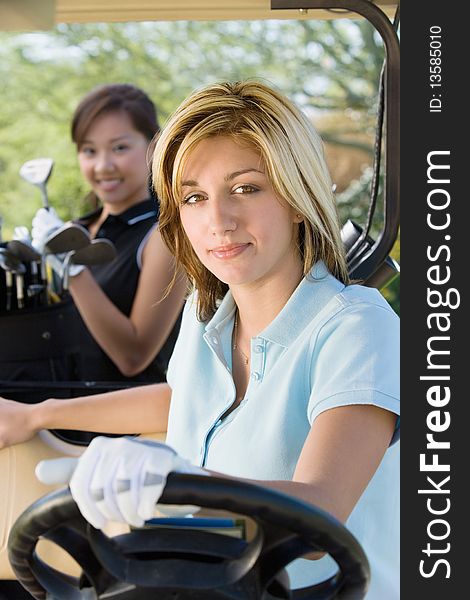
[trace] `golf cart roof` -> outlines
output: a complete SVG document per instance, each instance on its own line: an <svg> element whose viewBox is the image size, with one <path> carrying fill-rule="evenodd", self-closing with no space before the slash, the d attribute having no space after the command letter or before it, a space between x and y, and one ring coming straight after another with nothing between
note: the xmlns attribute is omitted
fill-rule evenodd
<svg viewBox="0 0 470 600"><path fill-rule="evenodd" d="M114 22L131 21L174 20L213 20L296 19L304 17L311 18L332 18L340 16L350 16L350 13L336 12L318 9L305 14L298 9L280 10L271 10L271 0L227 0L223 3L219 0L40 0L15 0L15 2L0 2L0 29L25 30L52 29L56 23ZM393 15L397 5L397 0L374 0L374 4L378 5L388 15Z"/></svg>

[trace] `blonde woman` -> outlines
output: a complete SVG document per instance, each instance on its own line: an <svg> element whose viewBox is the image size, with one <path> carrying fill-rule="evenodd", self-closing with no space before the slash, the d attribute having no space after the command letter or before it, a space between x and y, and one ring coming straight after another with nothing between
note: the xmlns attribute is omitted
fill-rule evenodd
<svg viewBox="0 0 470 600"><path fill-rule="evenodd" d="M142 432L168 428L167 445L153 445L128 439L96 438L80 460L70 482L72 493L85 517L98 528L111 518L139 525L150 516L171 470L215 472L256 481L320 506L345 523L362 543L371 563L372 577L368 600L398 599L398 399L398 319L378 291L348 283L334 200L320 139L305 116L287 98L261 82L215 84L192 94L174 113L156 144L153 162L154 187L161 202L160 230L163 239L194 286L187 300L180 333L169 367L168 383L139 389L73 400L66 406L52 400L19 414L12 404L3 407L30 432L46 427L95 427L98 417L105 423L106 406L113 407L113 421L106 421L109 431ZM322 578L335 568L328 556L318 560L297 560L288 567L293 587L305 586ZM162 484L143 486L147 474L155 474ZM121 480L130 481L126 491L117 491Z"/></svg>

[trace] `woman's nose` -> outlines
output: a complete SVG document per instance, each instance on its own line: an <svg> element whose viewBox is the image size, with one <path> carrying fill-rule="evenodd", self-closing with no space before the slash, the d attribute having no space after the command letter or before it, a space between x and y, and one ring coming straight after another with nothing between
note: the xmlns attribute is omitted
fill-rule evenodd
<svg viewBox="0 0 470 600"><path fill-rule="evenodd" d="M114 165L111 154L107 152L101 152L96 155L95 165L94 166L96 172L102 172L109 171L113 169Z"/></svg>
<svg viewBox="0 0 470 600"><path fill-rule="evenodd" d="M210 203L209 227L212 234L221 236L225 235L226 232L235 231L237 227L237 220L230 206L230 202L216 200Z"/></svg>

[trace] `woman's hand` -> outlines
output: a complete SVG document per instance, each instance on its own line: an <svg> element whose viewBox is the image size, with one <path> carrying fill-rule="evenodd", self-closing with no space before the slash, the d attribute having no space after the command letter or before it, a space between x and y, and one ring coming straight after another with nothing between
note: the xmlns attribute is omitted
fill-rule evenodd
<svg viewBox="0 0 470 600"><path fill-rule="evenodd" d="M26 404L2 398L0 398L0 449L29 440L33 437L40 428L36 426L34 417L35 411L35 405Z"/></svg>
<svg viewBox="0 0 470 600"><path fill-rule="evenodd" d="M58 216L55 210L52 207L48 209L44 208L38 209L35 216L32 221L32 246L39 252L43 252L46 240L51 234L64 225L64 223Z"/></svg>
<svg viewBox="0 0 470 600"><path fill-rule="evenodd" d="M168 475L171 471L186 473L209 474L202 469L192 465L182 458L170 447L165 444L152 441L125 437L117 438L95 437L78 461L70 481L70 490L83 516L96 528L103 528L108 520L126 523L139 528L153 516L156 504L164 489ZM48 475L46 460L37 474ZM51 468L61 467L56 461L50 461Z"/></svg>

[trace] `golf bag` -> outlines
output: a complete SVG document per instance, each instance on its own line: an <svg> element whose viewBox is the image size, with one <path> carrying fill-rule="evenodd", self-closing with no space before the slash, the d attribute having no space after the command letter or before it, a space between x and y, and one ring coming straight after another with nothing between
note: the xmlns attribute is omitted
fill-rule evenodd
<svg viewBox="0 0 470 600"><path fill-rule="evenodd" d="M40 382L72 381L77 379L76 362L80 347L79 332L74 314L73 302L69 300L40 307L35 300L26 294L24 300L25 304L24 308L19 309L15 281L10 289L7 288L6 274L0 270L0 395L25 402L37 402L51 396L50 389L42 389ZM28 288L32 278L30 265L26 263L26 271L24 275L24 289ZM25 389L17 394L16 389L18 382L24 382ZM62 397L61 390L58 390L58 397Z"/></svg>
<svg viewBox="0 0 470 600"><path fill-rule="evenodd" d="M68 398L98 393L145 383L145 382L126 381L124 377L106 377L107 373L97 367L93 373L93 381L86 381L83 374L93 370L84 367L86 361L92 364L93 360L83 349L89 348L88 332L79 318L72 300L68 295L58 302L45 305L37 297L24 294L24 306L20 308L17 296L16 277L13 273L9 278L4 270L0 270L0 396L26 403L36 403L48 398ZM76 443L87 443L92 439L93 433L73 432L56 432L63 438ZM34 279L29 263L25 263L26 270L23 274L23 290L29 290ZM6 243L1 243L0 247L6 247Z"/></svg>

